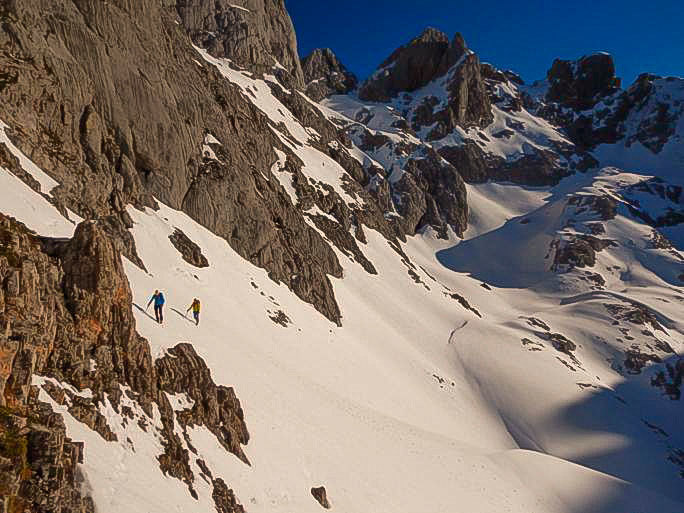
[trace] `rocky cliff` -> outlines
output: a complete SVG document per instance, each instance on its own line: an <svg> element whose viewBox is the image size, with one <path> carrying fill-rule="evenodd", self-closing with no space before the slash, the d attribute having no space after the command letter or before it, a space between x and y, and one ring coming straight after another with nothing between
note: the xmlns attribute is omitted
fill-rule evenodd
<svg viewBox="0 0 684 513"><path fill-rule="evenodd" d="M282 2L250 2L243 9L224 2L180 2L163 5L158 2L9 2L0 13L4 30L0 35L0 59L3 69L1 118L16 132L12 139L40 166L48 170L61 186L54 191L54 202L87 218L111 216L117 232L126 238L126 205L155 207L155 198L183 211L228 240L239 253L269 270L275 280L283 281L334 321L340 318L326 274L340 275L336 257L317 232L306 223L277 182L262 179L277 159L274 147L290 154L287 165L293 168L301 165L270 127L268 119L212 66L199 64L199 56L192 43L205 44L217 55L226 55L257 72L279 72L285 83L304 84L292 28ZM209 133L221 146L221 160L204 159L203 142ZM316 116L315 112L299 101L301 116ZM129 242L122 245L131 259L136 257ZM330 127L319 130L333 137L336 129Z"/></svg>

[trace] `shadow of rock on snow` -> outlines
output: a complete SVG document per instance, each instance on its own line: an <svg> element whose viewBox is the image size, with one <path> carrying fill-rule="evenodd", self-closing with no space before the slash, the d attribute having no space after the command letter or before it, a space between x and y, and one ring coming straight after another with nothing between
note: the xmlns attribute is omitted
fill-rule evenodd
<svg viewBox="0 0 684 513"><path fill-rule="evenodd" d="M437 252L436 259L447 268L457 272L468 273L476 279L501 288L529 288L539 283L549 276L548 272L552 259L545 258L549 253L552 237L546 235L544 229L540 232L537 226L532 226L540 216L535 215L517 217L509 220L501 227L471 239L464 240L454 246ZM529 223L520 223L523 218L534 219Z"/></svg>
<svg viewBox="0 0 684 513"><path fill-rule="evenodd" d="M613 476L666 497L680 504L679 513L684 511L684 407L683 400L674 400L651 382L668 364L674 369L682 357L674 356L664 362L645 368L641 375L628 379L613 389L603 388L589 388L585 399L569 406L549 419L552 425L561 426L563 437L585 437L587 441L580 455L576 446L565 455L563 449L554 451L555 455L593 469ZM624 511L624 503L603 504L586 511Z"/></svg>

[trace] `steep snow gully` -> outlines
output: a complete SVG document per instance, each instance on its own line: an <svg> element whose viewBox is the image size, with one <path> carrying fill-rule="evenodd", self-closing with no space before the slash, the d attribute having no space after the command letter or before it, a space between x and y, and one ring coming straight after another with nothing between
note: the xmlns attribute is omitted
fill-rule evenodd
<svg viewBox="0 0 684 513"><path fill-rule="evenodd" d="M340 316L333 319L298 289L297 268L287 280L275 278L263 248L246 257L238 239L215 234L184 208L174 208L150 188L150 199L126 202L118 213L124 228L107 217L78 210L51 168L25 126L0 123L0 213L10 218L0 231L0 307L17 307L13 297L34 294L47 316L53 305L29 270L35 262L17 249L27 242L54 265L55 280L70 280L61 249L80 226L91 223L115 243L132 296L121 289L105 302L129 308L155 368L159 399L149 402L137 376L129 375L103 393L71 378L41 374L40 361L59 359L47 339L31 367L24 404L14 397L22 348L21 327L4 318L0 372L6 389L0 416L0 465L19 456L29 474L1 486L5 506L24 503L29 511L68 511L57 489L44 506L31 505L29 483L51 467L31 467L35 439L28 435L23 454L9 456L10 437L29 427L7 428L34 404L45 403L65 421L65 436L83 447L72 477L85 500L81 511L141 513L198 512L318 512L323 507L342 512L683 513L684 505L684 412L680 393L684 368L684 211L682 155L684 80L641 77L641 88L619 89L614 82L580 83L596 64L581 59L568 67L567 88L576 104L551 99L561 80L550 71L546 80L527 87L514 75L481 63L463 40L428 32L396 51L366 83L322 75L326 70L299 67L242 62L228 30L221 53L205 27L186 41L196 66L233 90L272 139L275 158L252 183L262 198L266 182L292 210L272 211L274 220L252 219L253 224L273 222L287 239L291 214L303 218L301 228L328 247L341 272L327 275ZM196 149L202 163L191 187L228 176L221 166L231 167L229 142L208 131ZM93 352L61 359L63 369L83 365L86 374L120 358L102 359L102 328L72 312L78 338L94 337ZM165 322L160 326L144 307L156 288L166 295ZM224 15L249 21L261 2L247 2ZM389 73L420 73L424 83L395 92L404 79ZM428 70L412 68L412 55L439 55ZM203 303L199 327L185 313L195 296ZM68 309L88 295L93 277L78 294L59 299ZM589 147L572 135L582 122L597 143ZM387 97L360 99L359 90L380 92ZM304 94L314 80L319 102ZM92 262L103 248L84 248ZM181 356L186 343L194 356ZM101 132L103 148L112 142Z"/></svg>

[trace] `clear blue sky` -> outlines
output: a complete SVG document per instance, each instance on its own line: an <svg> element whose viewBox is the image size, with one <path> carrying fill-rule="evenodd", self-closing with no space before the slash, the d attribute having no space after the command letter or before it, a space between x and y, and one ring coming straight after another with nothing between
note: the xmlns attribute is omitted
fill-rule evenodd
<svg viewBox="0 0 684 513"><path fill-rule="evenodd" d="M615 59L618 76L623 77L623 85L629 85L640 72L650 72L662 75L684 76L684 0L617 1L611 0L532 0L519 2L491 0L481 2L446 0L286 0L286 5L296 28L300 53L303 57L316 47L331 47L346 67L364 79L394 49L417 35L427 26L436 27L451 36L458 31L462 33L469 47L479 54L481 59L503 69L511 69L520 73L527 83L544 77L554 58L574 58L597 51L608 51Z"/></svg>

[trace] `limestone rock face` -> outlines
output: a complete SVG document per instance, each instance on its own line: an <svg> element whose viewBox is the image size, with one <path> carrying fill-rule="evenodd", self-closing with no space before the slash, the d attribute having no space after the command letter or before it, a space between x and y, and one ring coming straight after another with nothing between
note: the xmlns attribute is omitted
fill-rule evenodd
<svg viewBox="0 0 684 513"><path fill-rule="evenodd" d="M460 126L464 127L475 126L487 126L493 119L489 98L486 92L480 66L479 58L475 54L471 53L464 57L464 61L454 72L448 83L450 117L453 116L454 120L450 127Z"/></svg>
<svg viewBox="0 0 684 513"><path fill-rule="evenodd" d="M323 49L316 49L310 54L302 60L302 66L304 77L306 84L306 94L313 100L318 101L333 94L346 94L355 88L358 82L356 77L353 73L349 72L330 49L327 48Z"/></svg>
<svg viewBox="0 0 684 513"><path fill-rule="evenodd" d="M479 59L476 54L471 52L463 55L459 65L450 70L445 82L447 102L440 102L435 96L427 96L414 114L412 126L415 131L419 131L424 127L431 127L426 139L430 142L445 137L458 128L484 127L490 124L493 119L491 104L482 74Z"/></svg>
<svg viewBox="0 0 684 513"><path fill-rule="evenodd" d="M293 84L300 88L305 84L298 55L295 31L283 0L175 0L175 8L190 36L197 45L208 50L214 56L228 58L245 68L269 71L280 65L292 76Z"/></svg>
<svg viewBox="0 0 684 513"><path fill-rule="evenodd" d="M2 12L4 30L0 32L0 67L11 78L0 84L0 119L15 129L12 138L31 159L60 183L53 194L59 209L69 208L85 218L113 218L112 231L131 260L137 261L126 228L130 221L125 211L126 205L157 208L153 196L176 209L180 209L227 240L240 255L267 269L274 280L281 281L335 322L339 322L339 312L327 274L341 277L341 268L333 251L292 205L278 182L263 179L277 158L273 148L286 148L270 128L266 117L211 65L198 63L201 58L188 39L188 32L197 44L206 44L219 55L226 55L255 70L272 70L276 58L285 69L283 76L297 87L304 84L291 24L282 1L249 0L241 9L226 1L159 2L154 0L98 2L37 1L8 3ZM313 118L303 99L292 98L299 114L321 134L335 134L335 128ZM221 162L207 161L201 148L208 133L222 144ZM210 32L217 34L212 43L203 37Z"/></svg>

